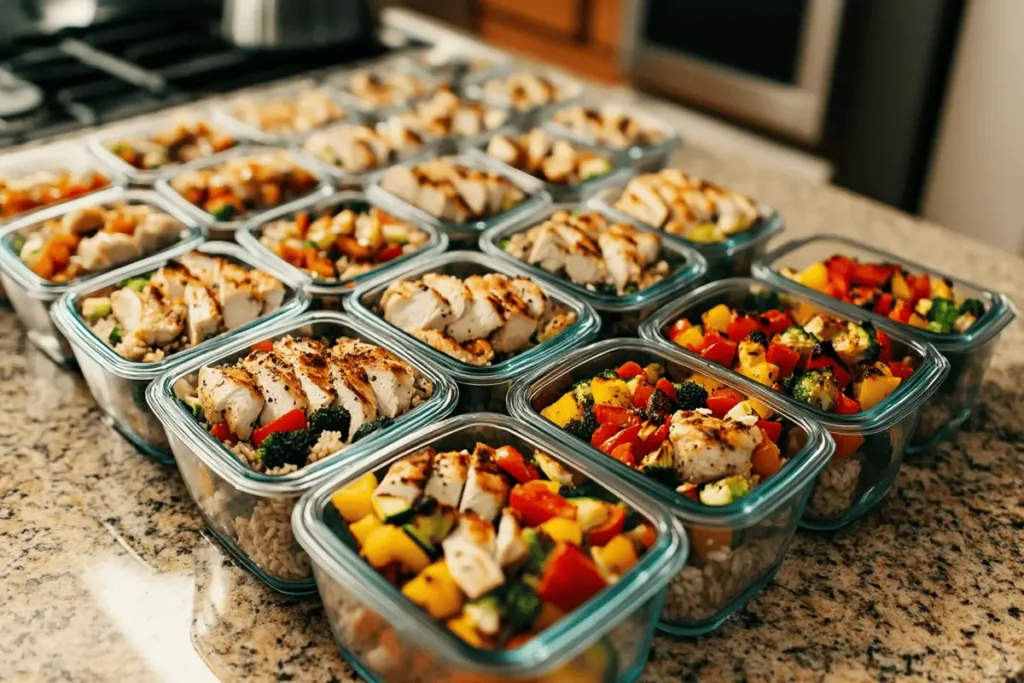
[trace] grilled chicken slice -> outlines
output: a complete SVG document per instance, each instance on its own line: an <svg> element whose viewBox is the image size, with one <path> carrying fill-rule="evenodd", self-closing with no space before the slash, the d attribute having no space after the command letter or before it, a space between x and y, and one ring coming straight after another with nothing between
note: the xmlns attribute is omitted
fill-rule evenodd
<svg viewBox="0 0 1024 683"><path fill-rule="evenodd" d="M417 329L441 329L451 320L451 308L447 300L432 288L420 283L398 280L390 285L382 295L381 304L385 319L392 324L406 331Z"/></svg>
<svg viewBox="0 0 1024 683"><path fill-rule="evenodd" d="M627 213L648 224L657 227L663 226L669 217L669 208L657 193L646 185L636 184L631 190L626 192L619 201L616 206Z"/></svg>
<svg viewBox="0 0 1024 683"><path fill-rule="evenodd" d="M184 301L167 295L160 287L150 284L144 290L141 296L142 303L141 318L133 334L148 346L166 345L175 340L182 332L187 308Z"/></svg>
<svg viewBox="0 0 1024 683"><path fill-rule="evenodd" d="M186 313L186 324L189 341L192 346L196 345L217 332L222 321L219 304L206 288L197 283L189 283L185 288L182 297L187 308Z"/></svg>
<svg viewBox="0 0 1024 683"><path fill-rule="evenodd" d="M150 211L141 220L137 226L133 236L138 246L143 253L151 253L175 242L181 233L183 226L178 220L167 214L160 212Z"/></svg>
<svg viewBox="0 0 1024 683"><path fill-rule="evenodd" d="M565 241L561 238L555 226L546 224L536 228L536 232L532 235L534 240L526 259L529 263L537 265L550 272L560 272L565 268L568 251Z"/></svg>
<svg viewBox="0 0 1024 683"><path fill-rule="evenodd" d="M386 522L392 517L405 514L421 497L428 479L434 452L430 447L413 455L395 461L371 495L371 502L377 515Z"/></svg>
<svg viewBox="0 0 1024 683"><path fill-rule="evenodd" d="M376 402L378 416L392 418L404 413L410 408L416 393L415 386L415 371L411 366L383 348L354 339L340 338L330 352L335 362L361 368L366 374Z"/></svg>
<svg viewBox="0 0 1024 683"><path fill-rule="evenodd" d="M191 275L196 278L205 286L209 288L213 288L219 274L220 267L223 259L211 256L199 251L190 251L178 257L177 261L188 270Z"/></svg>
<svg viewBox="0 0 1024 683"><path fill-rule="evenodd" d="M264 400L251 377L245 370L237 367L203 367L199 369L197 393L207 422L214 424L226 421L233 434L242 441L249 439L264 407Z"/></svg>
<svg viewBox="0 0 1024 683"><path fill-rule="evenodd" d="M467 479L459 509L460 513L472 513L489 522L496 519L506 504L510 490L509 482L494 460L494 448L478 442L470 459L470 465Z"/></svg>
<svg viewBox="0 0 1024 683"><path fill-rule="evenodd" d="M139 293L129 288L125 287L115 290L110 296L113 314L122 333L122 337L133 333L141 321L143 304Z"/></svg>
<svg viewBox="0 0 1024 683"><path fill-rule="evenodd" d="M85 235L96 231L104 226L107 216L107 211L99 206L89 206L65 214L61 220L61 227L63 232L79 235Z"/></svg>
<svg viewBox="0 0 1024 683"><path fill-rule="evenodd" d="M464 281L466 287L472 296L462 316L448 324L445 330L450 337L460 343L488 337L492 332L502 326L503 322L501 301L492 291L485 279L478 275L466 277Z"/></svg>
<svg viewBox="0 0 1024 683"><path fill-rule="evenodd" d="M260 416L260 424L265 425L296 408L308 411L309 405L298 378L289 363L273 352L253 351L242 362L242 367L250 374L266 402Z"/></svg>
<svg viewBox="0 0 1024 683"><path fill-rule="evenodd" d="M433 290L446 301L450 309L449 323L460 319L466 311L467 304L472 300L472 294L461 279L453 276L435 273L427 273L422 278L422 282Z"/></svg>
<svg viewBox="0 0 1024 683"><path fill-rule="evenodd" d="M426 485L424 492L426 496L435 499L439 503L453 508L457 508L461 499L468 475L469 459L469 454L463 451L440 452L434 457L431 475Z"/></svg>
<svg viewBox="0 0 1024 683"><path fill-rule="evenodd" d="M177 298L184 298L186 286L191 283L202 286L201 282L196 278L182 265L175 262L171 262L155 271L150 279L151 283L162 288L165 293Z"/></svg>
<svg viewBox="0 0 1024 683"><path fill-rule="evenodd" d="M330 376L332 385L337 396L336 404L346 409L350 416L350 430L345 441L350 442L358 429L362 424L377 419L377 410L375 396L364 369L339 363L330 363Z"/></svg>
<svg viewBox="0 0 1024 683"><path fill-rule="evenodd" d="M486 340L478 340L461 345L452 338L437 330L411 330L411 334L433 348L461 362L477 366L486 366L493 360L494 350Z"/></svg>
<svg viewBox="0 0 1024 683"><path fill-rule="evenodd" d="M78 243L77 258L81 266L88 271L94 271L103 269L139 258L144 253L132 236L121 233L98 232L94 236L84 238Z"/></svg>
<svg viewBox="0 0 1024 683"><path fill-rule="evenodd" d="M636 243L631 237L616 231L608 230L599 235L598 242L608 272L617 290L621 292L628 284L639 282L644 269L647 263L641 254Z"/></svg>
<svg viewBox="0 0 1024 683"><path fill-rule="evenodd" d="M491 522L469 515L464 515L460 517L458 529L446 538L442 543L446 563L453 579L462 591L471 601L504 584L504 574L501 566L494 557L495 533Z"/></svg>
<svg viewBox="0 0 1024 683"><path fill-rule="evenodd" d="M216 283L217 290L221 305L224 325L227 330L235 329L252 321L259 317L263 308L263 302L258 290L249 277L249 271L235 264L225 261L219 265Z"/></svg>
<svg viewBox="0 0 1024 683"><path fill-rule="evenodd" d="M337 397L337 393L331 380L329 364L325 347L318 341L304 338L298 339L288 336L275 341L273 345L273 353L288 363L299 382L311 412L334 404Z"/></svg>
<svg viewBox="0 0 1024 683"><path fill-rule="evenodd" d="M518 515L511 508L505 508L502 513L497 532L495 547L495 558L502 567L506 567L517 564L528 555L529 549L521 537L521 525Z"/></svg>
<svg viewBox="0 0 1024 683"><path fill-rule="evenodd" d="M543 317L549 306L549 302L548 298L541 288L534 281L524 277L517 277L509 279L509 284L516 293L519 298L526 304L531 316L539 319Z"/></svg>
<svg viewBox="0 0 1024 683"><path fill-rule="evenodd" d="M532 315L529 307L518 295L509 278L501 274L492 273L482 276L485 282L501 303L501 313L504 323L490 335L489 340L495 352L500 353L514 352L526 347L537 328L538 320Z"/></svg>
<svg viewBox="0 0 1024 683"><path fill-rule="evenodd" d="M567 252L564 267L566 273L572 281L581 284L592 284L602 282L605 277L605 268L598 245L585 231L573 226L565 224L559 224L555 227L566 246Z"/></svg>
<svg viewBox="0 0 1024 683"><path fill-rule="evenodd" d="M383 189L395 195L401 199L413 205L418 206L418 199L420 192L420 183L418 178L411 168L404 166L396 166L386 170L379 183Z"/></svg>
<svg viewBox="0 0 1024 683"><path fill-rule="evenodd" d="M495 135L490 138L487 148L487 153L502 162L514 167L518 166L520 155L519 149L506 135Z"/></svg>
<svg viewBox="0 0 1024 683"><path fill-rule="evenodd" d="M285 296L285 290L283 284L275 277L265 272L253 269L247 271L248 277L257 295L262 301L261 314L266 315L280 308Z"/></svg>
<svg viewBox="0 0 1024 683"><path fill-rule="evenodd" d="M754 424L718 418L698 412L680 411L672 415L669 438L674 450L674 460L676 468L685 482L698 483L715 480L732 475L750 475L751 455L762 439L761 430Z"/></svg>

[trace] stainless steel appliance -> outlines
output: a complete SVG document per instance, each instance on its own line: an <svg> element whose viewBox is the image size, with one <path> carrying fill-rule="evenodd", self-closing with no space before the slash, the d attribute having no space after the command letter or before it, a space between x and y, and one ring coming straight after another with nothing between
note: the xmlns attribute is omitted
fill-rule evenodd
<svg viewBox="0 0 1024 683"><path fill-rule="evenodd" d="M367 0L225 0L221 26L223 37L236 45L252 48L302 49L325 47L354 42L374 29L374 14Z"/></svg>

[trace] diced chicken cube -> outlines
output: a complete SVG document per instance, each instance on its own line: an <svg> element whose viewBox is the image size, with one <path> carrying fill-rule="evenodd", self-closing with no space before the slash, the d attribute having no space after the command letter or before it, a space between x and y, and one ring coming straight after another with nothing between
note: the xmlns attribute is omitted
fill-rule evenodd
<svg viewBox="0 0 1024 683"><path fill-rule="evenodd" d="M506 508L502 513L498 528L495 545L495 558L502 567L506 567L517 564L528 555L529 549L521 537L521 525L518 516L513 510Z"/></svg>
<svg viewBox="0 0 1024 683"><path fill-rule="evenodd" d="M435 499L438 503L454 508L458 507L468 475L469 457L468 453L456 451L438 453L434 458L432 472L424 491L425 496Z"/></svg>
<svg viewBox="0 0 1024 683"><path fill-rule="evenodd" d="M307 411L309 405L297 376L287 362L274 353L263 351L254 351L243 360L242 366L252 377L266 401L260 416L260 424L265 425L297 408Z"/></svg>
<svg viewBox="0 0 1024 683"><path fill-rule="evenodd" d="M494 460L494 449L478 442L470 459L470 467L459 510L463 514L472 513L489 522L497 518L507 501L510 490L509 482Z"/></svg>
<svg viewBox="0 0 1024 683"><path fill-rule="evenodd" d="M183 297L187 308L186 324L190 345L196 345L200 343L206 338L216 333L222 320L219 305L206 288L197 283L191 284L186 285Z"/></svg>
<svg viewBox="0 0 1024 683"><path fill-rule="evenodd" d="M91 237L83 238L78 245L77 258L82 267L90 271L94 271L103 269L139 258L142 252L135 240L128 234L100 232Z"/></svg>
<svg viewBox="0 0 1024 683"><path fill-rule="evenodd" d="M61 220L61 228L63 232L79 235L87 234L98 230L103 227L106 220L107 211L100 206L89 206L65 214Z"/></svg>
<svg viewBox="0 0 1024 683"><path fill-rule="evenodd" d="M685 482L700 483L734 475L748 476L751 468L751 455L762 439L761 432L757 426L731 420L724 420L697 412L680 411L672 416L669 437L674 450L673 458L677 470Z"/></svg>
<svg viewBox="0 0 1024 683"><path fill-rule="evenodd" d="M252 379L245 370L235 367L203 367L199 370L197 393L207 421L212 424L226 421L233 434L241 440L249 439L263 409L264 400Z"/></svg>
<svg viewBox="0 0 1024 683"><path fill-rule="evenodd" d="M453 579L462 591L471 601L504 584L504 574L501 566L493 556L494 540L493 526L485 520L478 519L471 515L464 515L459 522L459 528L441 543L446 563ZM486 527L491 527L488 535Z"/></svg>
<svg viewBox="0 0 1024 683"><path fill-rule="evenodd" d="M142 300L139 293L127 287L118 289L110 294L112 312L122 332L122 337L129 335L138 327L142 317Z"/></svg>
<svg viewBox="0 0 1024 683"><path fill-rule="evenodd" d="M147 286L142 295L142 309L141 318L133 334L150 346L166 345L175 340L182 333L186 311L185 301L167 295L162 289L152 285Z"/></svg>
<svg viewBox="0 0 1024 683"><path fill-rule="evenodd" d="M135 230L134 237L142 252L151 253L177 241L183 227L177 219L163 212L153 211L142 218Z"/></svg>
<svg viewBox="0 0 1024 683"><path fill-rule="evenodd" d="M242 326L258 318L263 308L263 303L257 287L253 284L246 269L231 263L225 262L220 265L216 282L218 297L221 303L224 326L228 331Z"/></svg>

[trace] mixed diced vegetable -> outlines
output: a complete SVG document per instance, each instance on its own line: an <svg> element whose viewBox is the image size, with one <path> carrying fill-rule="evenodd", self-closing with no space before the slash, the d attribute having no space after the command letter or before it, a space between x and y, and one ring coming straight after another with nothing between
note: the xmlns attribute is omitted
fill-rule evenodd
<svg viewBox="0 0 1024 683"><path fill-rule="evenodd" d="M152 170L171 165L190 162L234 147L237 143L236 139L225 132L216 130L204 121L190 120L182 120L174 125L144 137L123 139L109 145L110 152L132 167L142 170Z"/></svg>
<svg viewBox="0 0 1024 683"><path fill-rule="evenodd" d="M386 471L367 474L334 494L332 500L361 556L409 599L471 646L489 650L517 648L625 576L657 539L654 527L608 491L543 452L524 453L510 444L495 448L478 442L473 450L437 452L430 447L393 463Z"/></svg>
<svg viewBox="0 0 1024 683"><path fill-rule="evenodd" d="M0 177L0 219L4 219L42 207L66 201L110 185L110 180L100 173L95 171L82 174L74 174L64 171L58 172L39 171L22 177Z"/></svg>

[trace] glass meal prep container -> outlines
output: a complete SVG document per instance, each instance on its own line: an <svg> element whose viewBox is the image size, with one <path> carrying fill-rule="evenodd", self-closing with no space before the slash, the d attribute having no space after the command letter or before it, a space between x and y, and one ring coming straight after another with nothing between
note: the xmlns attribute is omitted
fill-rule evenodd
<svg viewBox="0 0 1024 683"><path fill-rule="evenodd" d="M367 281L358 286L346 302L346 308L362 321L403 346L416 349L431 359L458 383L460 391L459 410L505 412L506 396L513 381L530 371L595 338L600 326L600 319L590 306L563 288L542 280L535 281L551 305L574 316L576 320L551 338L499 362L481 366L458 360L438 350L385 320L381 310L382 296L392 282L400 280L415 281L430 273L466 278L472 275L500 274L511 278L520 277L532 278L527 268L479 252L456 251L413 262L405 270L388 273L386 277Z"/></svg>
<svg viewBox="0 0 1024 683"><path fill-rule="evenodd" d="M50 316L50 306L73 287L87 286L115 268L162 262L171 255L186 252L203 242L202 230L193 220L174 205L152 191L113 187L26 216L7 224L0 233L0 280L30 340L54 362L67 366L74 361L73 353L63 333L54 324ZM144 255L132 262L123 263L60 283L43 278L35 272L20 258L19 253L27 235L35 231L49 221L58 220L75 212L97 206L109 207L121 203L138 204L151 207L180 221L182 225L179 239L169 246Z"/></svg>
<svg viewBox="0 0 1024 683"><path fill-rule="evenodd" d="M91 136L87 143L91 152L106 165L125 177L134 185L150 186L164 173L185 163L210 156L244 143L244 132L228 124L219 122L211 110L186 107L157 115L145 117L99 131ZM180 141L203 131L202 140L191 145L190 153L195 158L181 161L170 160L158 148L168 149L166 145L156 143L155 139L170 141L174 147L190 147ZM121 147L135 150L138 157L135 166L124 158ZM176 141L172 136L176 132L184 136Z"/></svg>
<svg viewBox="0 0 1024 683"><path fill-rule="evenodd" d="M296 151L277 147L240 145L227 151L170 169L155 182L154 187L159 193L173 202L207 230L210 239L230 241L234 239L236 231L247 221L256 220L272 209L283 209L311 197L327 196L333 192L331 182L319 163ZM246 209L240 215L235 209L230 217L218 217L191 202L173 187L176 180L189 174L217 168L236 159L262 156L269 154L278 154L311 175L315 182L308 191L291 198L280 197L277 202L269 201L268 206Z"/></svg>
<svg viewBox="0 0 1024 683"><path fill-rule="evenodd" d="M274 264L275 270L287 273L289 278L298 281L304 281L303 289L313 298L314 303L329 308L340 308L343 298L353 291L357 285L366 280L383 276L397 268L405 267L412 259L425 258L444 252L448 244L447 236L440 233L430 224L416 224L401 217L403 208L381 198L370 200L363 192L343 191L328 198L316 198L292 208L270 212L258 221L246 224L237 234L238 243L251 252L257 253L269 263ZM323 212L338 213L348 208L358 211L373 207L385 212L398 221L406 223L411 229L421 231L425 240L422 245L412 251L404 252L358 275L335 280L315 278L306 271L287 261L261 242L265 226L280 220L293 220L304 212L313 220ZM408 239L400 235L393 238L389 245L401 245L401 239ZM385 232L384 241L388 243L391 238Z"/></svg>
<svg viewBox="0 0 1024 683"><path fill-rule="evenodd" d="M785 227L782 216L773 209L757 202L756 206L762 217L748 228L733 235L724 241L708 243L691 240L671 233L656 226L649 225L665 235L667 239L683 243L701 253L708 262L707 280L712 281L728 277L745 276L749 275L753 262L764 253L769 240L781 233ZM602 189L589 200L590 205L602 208L619 217L632 218L630 214L615 206L623 195L629 180L620 185Z"/></svg>
<svg viewBox="0 0 1024 683"><path fill-rule="evenodd" d="M374 199L387 197L391 201L396 200L407 208L406 214L418 224L431 224L439 231L447 235L451 244L457 247L475 246L480 234L487 229L515 222L522 216L551 202L550 195L537 187L535 180L530 176L482 155L472 154L440 157L454 165L476 171L494 173L506 180L525 194L525 198L510 209L481 219L473 219L460 223L437 217L387 190L382 187L383 172L372 182L366 191L369 198ZM411 161L390 167L389 171L399 168L414 168L421 161Z"/></svg>
<svg viewBox="0 0 1024 683"><path fill-rule="evenodd" d="M403 111L430 95L447 82L440 75L422 67L412 59L400 56L376 61L363 66L327 75L324 82L337 93L339 101L347 107L365 116L384 118L394 113Z"/></svg>
<svg viewBox="0 0 1024 683"><path fill-rule="evenodd" d="M209 348L163 373L145 392L150 407L166 430L170 448L188 490L210 530L244 566L278 592L301 595L316 590L308 556L295 540L290 522L293 509L301 495L342 469L369 459L383 447L416 428L439 420L452 412L458 391L437 367L417 354L401 349L365 330L364 326L346 314L330 311L315 311L266 323ZM433 386L430 398L395 419L389 427L375 431L338 453L286 474L267 474L252 469L203 427L174 389L182 379L194 382L201 367L228 364L248 354L253 345L288 335L330 339L350 337L383 347L411 364Z"/></svg>
<svg viewBox="0 0 1024 683"><path fill-rule="evenodd" d="M836 446L833 456L813 487L801 525L813 529L834 529L845 526L877 505L890 489L900 470L904 452L915 430L923 407L948 371L948 365L932 346L922 343L895 325L879 325L876 329L889 337L892 361L901 362L908 359L914 374L903 378L889 394L869 408L852 413L825 412L782 391L774 392L792 410L806 413L831 434ZM864 316L849 316L817 301L756 280L736 278L708 284L663 307L645 322L639 334L645 339L679 348L681 343L672 341L673 326L683 319L700 326L703 314L720 305L733 310L756 311L758 297L774 310L780 310L792 316L789 322L811 327L815 316L821 314L845 323L864 323ZM759 384L752 378L730 369L734 381L750 386ZM758 374L741 361L740 368L752 375ZM891 375L878 377L884 383L893 382ZM769 351L768 361L775 360Z"/></svg>
<svg viewBox="0 0 1024 683"><path fill-rule="evenodd" d="M858 315L875 323L893 323L888 317L833 298L781 275L778 271L785 266L799 271L836 255L851 257L866 263L897 263L904 272L919 275L929 275L948 284L959 296L980 300L985 312L964 332L941 334L907 325L900 325L900 329L910 338L933 345L949 363L950 371L936 392L924 406L919 426L911 443L910 453L928 450L951 435L969 416L975 404L1001 332L1017 316L1013 303L1004 295L845 237L830 235L819 235L786 243L763 257L754 266L756 276L789 291L793 291L851 316Z"/></svg>
<svg viewBox="0 0 1024 683"><path fill-rule="evenodd" d="M513 416L535 425L590 461L597 462L652 497L685 527L692 550L687 562L670 584L658 628L673 635L700 635L713 630L758 593L777 572L796 530L813 485L832 453L833 444L827 433L803 411L797 411L769 389L739 383L730 371L673 348L642 339L609 339L572 351L552 366L543 368L516 382L508 398ZM722 505L705 504L675 491L672 487L604 453L541 415L541 411L573 392L580 381L592 381L609 370L619 369L630 362L646 374L646 365L658 364L670 383L695 378L705 387L733 389L745 397L748 406L752 400L789 434L785 461L779 461L779 449L775 448L776 470L745 495Z"/></svg>
<svg viewBox="0 0 1024 683"><path fill-rule="evenodd" d="M222 345L254 328L260 328L274 321L292 318L308 306L309 300L296 283L276 274L286 291L280 307L247 323L152 362L130 361L123 357L94 333L80 311L81 303L87 298L106 293L133 278L145 276L174 260L165 256L140 262L88 281L68 291L52 308L51 316L57 328L66 338L95 400L106 416L106 421L143 453L166 465L174 461L164 429L151 408L146 404L145 393L151 382L162 373ZM270 265L237 245L221 242L207 242L196 249L201 253L221 257L244 267L272 273ZM184 250L178 250L173 256L180 256Z"/></svg>
<svg viewBox="0 0 1024 683"><path fill-rule="evenodd" d="M564 273L553 273L543 268L541 263L533 264L507 253L504 247L513 236L543 223L559 211L582 213L595 212L611 221L625 223L643 232L657 235L660 239L660 234L634 220L623 220L600 208L591 209L570 203L546 206L512 224L489 229L480 237L480 247L483 252L526 268L538 279L551 282L564 287L597 310L602 320L601 335L606 336L628 336L636 334L642 321L659 306L701 281L707 270L706 261L697 251L676 242L662 239L658 258L668 264L669 269L664 278L648 287L638 290L634 284L632 293L619 294L613 286L608 287L609 291L572 282Z"/></svg>
<svg viewBox="0 0 1024 683"><path fill-rule="evenodd" d="M646 662L654 628L662 605L666 584L684 563L689 548L678 522L632 485L530 425L493 413L468 413L422 429L338 475L304 496L295 510L292 523L297 537L312 559L320 594L341 652L358 673L368 681L410 682L589 681L627 682L637 680ZM432 447L437 452L466 449L472 452L478 442L494 447L510 445L524 454L540 451L550 456L565 474L582 479L635 510L654 533L653 544L624 575L519 646L490 650L466 643L449 628L416 605L360 556L358 544L332 500L333 494L370 473L383 473L398 459Z"/></svg>
<svg viewBox="0 0 1024 683"><path fill-rule="evenodd" d="M528 178L531 183L551 196L556 202L566 202L590 197L605 187L623 185L632 174L628 158L621 152L589 143L559 132L548 132L545 128L522 129L514 125L493 132L466 153L475 156L479 156L489 161L503 164ZM493 153L492 142L499 135L514 141L522 141L534 130L540 130L552 143L569 144L579 158L599 158L607 161L607 169L573 183L555 182L525 168L519 163L511 163ZM575 164L572 172L581 172L586 168ZM521 161L524 151L520 142L519 156ZM549 157L550 151L544 156Z"/></svg>
<svg viewBox="0 0 1024 683"><path fill-rule="evenodd" d="M507 70L466 78L465 93L471 97L520 112L524 126L537 125L555 108L578 100L583 95L585 88L581 82L550 70L511 64Z"/></svg>
<svg viewBox="0 0 1024 683"><path fill-rule="evenodd" d="M571 103L557 107L548 113L542 125L553 132L559 132L607 149L623 153L631 162L634 169L641 173L659 170L667 165L673 153L682 143L681 135L671 126L660 120L637 111L635 106L632 110L585 101ZM630 143L624 140L612 139L605 135L581 130L566 121L566 113L581 107L589 119L606 116L633 120L642 131L647 131L658 139L642 143Z"/></svg>

